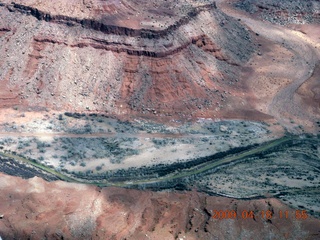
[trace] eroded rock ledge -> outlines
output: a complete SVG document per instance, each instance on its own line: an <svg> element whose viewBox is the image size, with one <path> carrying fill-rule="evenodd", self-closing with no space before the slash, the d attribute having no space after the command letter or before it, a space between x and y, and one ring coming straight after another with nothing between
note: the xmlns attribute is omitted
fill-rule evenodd
<svg viewBox="0 0 320 240"><path fill-rule="evenodd" d="M96 49L100 49L117 53L121 53L123 52L129 55L138 56L143 56L155 58L161 58L176 54L185 49L190 45L193 44L206 52L213 53L216 58L221 61L225 61L232 65L237 65L239 64L229 61L228 57L224 56L222 52L221 53L221 48L217 47L207 36L203 35L194 37L189 41L178 47L161 52L142 50L137 50L132 47L134 46L128 46L127 44L123 44L115 42L109 42L105 40L99 39L89 38L81 42L77 42L69 45L65 42L60 42L59 40L37 37L33 40L39 44L43 43L60 44L65 46L82 48L87 47L91 47Z"/></svg>
<svg viewBox="0 0 320 240"><path fill-rule="evenodd" d="M123 35L131 37L137 37L153 39L158 39L162 37L166 36L181 26L187 24L190 20L194 18L203 11L206 11L216 7L215 2L202 6L193 9L189 12L183 17L177 21L172 25L163 30L157 30L159 31L148 29L136 29L118 26L108 24L98 20L94 19L83 19L62 15L53 15L48 12L42 11L36 8L12 2L11 4L7 4L1 3L1 5L6 7L11 12L17 11L24 14L31 15L40 20L48 22L63 24L69 26L73 26L79 23L82 27L102 32L106 34Z"/></svg>
<svg viewBox="0 0 320 240"><path fill-rule="evenodd" d="M185 113L190 116L208 116L219 117L222 107L229 114L230 110L225 106L234 106L242 103L235 92L247 87L238 79L241 68L250 58L255 47L251 37L251 32L238 21L228 16L215 7L214 3L203 5L196 2L188 5L183 11L178 6L170 13L165 13L167 5L175 3L163 1L156 6L148 2L147 11L131 18L139 24L130 24L130 19L122 21L126 13L135 13L134 9L122 5L114 8L122 14L110 13L111 3L97 2L92 6L100 9L96 15L95 9L84 10L81 1L72 2L73 9L69 10L69 2L57 1L58 9L50 2L37 2L32 0L24 2L18 0L13 3L3 0L0 10L4 17L0 21L0 40L1 44L0 53L4 58L0 64L3 70L0 74L0 78L7 79L7 86L17 98L13 105L28 105L46 107L52 109L68 111L89 111L107 112L113 115L148 115L152 117L172 116L185 119ZM133 4L136 8L146 6L128 0L124 2ZM153 21L164 25L152 29ZM84 13L72 13L83 9Z"/></svg>

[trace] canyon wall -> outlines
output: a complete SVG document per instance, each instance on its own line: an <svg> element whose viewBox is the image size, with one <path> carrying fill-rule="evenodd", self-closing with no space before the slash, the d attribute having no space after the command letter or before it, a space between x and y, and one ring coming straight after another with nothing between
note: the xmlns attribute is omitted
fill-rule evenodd
<svg viewBox="0 0 320 240"><path fill-rule="evenodd" d="M171 117L182 119L196 117L211 117L216 118L232 114L236 116L239 108L252 113L253 118L263 119L269 116L253 111L252 96L245 82L240 80L242 67L249 60L255 49L255 44L251 39L252 33L235 19L229 17L217 9L214 2L203 4L195 3L180 7L174 6L168 8L173 12L155 13L151 10L138 14L132 9L127 13L131 20L124 19L117 9L112 11L103 3L94 5L97 9L86 12L80 3L69 4L72 11L60 1L54 7L49 3L42 3L19 1L15 2L1 1L0 10L3 17L0 21L1 32L0 37L0 53L3 58L0 62L0 79L4 81L5 93L0 93L1 105L6 107L15 105L34 107L38 107L64 111L91 111L106 112L113 115L149 116L154 118ZM158 25L146 25L156 19ZM126 21L119 21L120 16Z"/></svg>

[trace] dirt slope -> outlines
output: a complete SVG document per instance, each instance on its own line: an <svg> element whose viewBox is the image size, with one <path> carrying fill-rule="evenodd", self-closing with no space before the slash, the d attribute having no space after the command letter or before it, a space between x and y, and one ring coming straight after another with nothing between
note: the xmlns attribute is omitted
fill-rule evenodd
<svg viewBox="0 0 320 240"><path fill-rule="evenodd" d="M287 207L275 199L270 199L243 201L219 197L211 197L196 192L178 193L153 192L112 188L99 189L93 186L89 186L58 182L47 183L39 178L27 180L0 174L0 212L3 216L0 220L0 236L4 239L133 239L253 239L316 239L320 237L319 232L320 221L309 217L305 219L296 219L295 211ZM238 215L237 219L214 219L214 210L235 210ZM261 218L262 211L270 210L273 214L272 219ZM244 211L255 211L255 218L246 218L242 217ZM284 215L280 218L280 212L288 211L288 219Z"/></svg>
<svg viewBox="0 0 320 240"><path fill-rule="evenodd" d="M111 2L97 1L59 1L54 3L43 1L0 1L1 20L0 53L3 57L0 63L1 70L0 77L4 82L5 89L0 92L1 106L14 106L14 105L39 107L65 111L103 111L113 115L152 116L157 119L168 116L181 119L197 117L244 117L243 112L247 112L246 118L263 119L270 117L255 110L252 93L240 78L242 67L250 58L257 47L252 38L253 33L235 19L229 17L217 9L214 2L199 3L195 1L171 3L166 1L144 4L145 11L136 11L143 3L134 1Z"/></svg>
<svg viewBox="0 0 320 240"><path fill-rule="evenodd" d="M3 0L0 4L1 19L0 24L0 79L3 83L0 92L0 106L5 107L19 106L66 111L98 111L121 117L129 115L133 118L140 116L156 119L193 119L198 117L221 118L241 118L257 120L263 120L274 117L284 125L289 122L282 119L296 119L299 124L312 127L319 114L317 110L310 110L309 101L296 101L294 95L300 85L309 78L319 60L319 39L315 34L319 28L319 4L315 1L310 1L297 7L297 3L283 2L277 4L271 1L253 4L249 1L180 1L176 2L160 1L155 2L131 1L57 1L53 2L28 0L14 2ZM278 17L270 19L266 17L276 12ZM284 26L270 24L260 18L273 22ZM296 25L303 22L309 25ZM291 19L301 19L298 22ZM302 106L297 109L297 103Z"/></svg>

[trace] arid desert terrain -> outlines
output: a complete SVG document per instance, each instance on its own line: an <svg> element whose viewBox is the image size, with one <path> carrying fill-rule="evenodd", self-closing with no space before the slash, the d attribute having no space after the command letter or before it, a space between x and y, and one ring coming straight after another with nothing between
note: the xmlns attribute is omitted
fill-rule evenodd
<svg viewBox="0 0 320 240"><path fill-rule="evenodd" d="M295 1L255 0L176 0L145 1L119 0L48 1L36 0L0 1L0 239L227 239L320 239L320 2L316 0Z"/></svg>

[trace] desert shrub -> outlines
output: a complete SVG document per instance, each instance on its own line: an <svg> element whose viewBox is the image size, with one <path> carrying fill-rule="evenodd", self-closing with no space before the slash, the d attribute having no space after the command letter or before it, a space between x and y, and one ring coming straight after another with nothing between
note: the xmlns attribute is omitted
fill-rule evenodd
<svg viewBox="0 0 320 240"><path fill-rule="evenodd" d="M97 166L96 169L98 171L102 170L102 166Z"/></svg>
<svg viewBox="0 0 320 240"><path fill-rule="evenodd" d="M65 116L72 117L77 119L87 116L83 113L84 114L76 113L65 112L65 114L64 112Z"/></svg>
<svg viewBox="0 0 320 240"><path fill-rule="evenodd" d="M85 167L86 165L86 163L85 162L81 162L80 165L80 166Z"/></svg>

